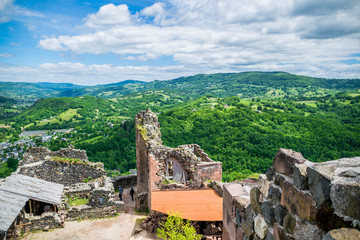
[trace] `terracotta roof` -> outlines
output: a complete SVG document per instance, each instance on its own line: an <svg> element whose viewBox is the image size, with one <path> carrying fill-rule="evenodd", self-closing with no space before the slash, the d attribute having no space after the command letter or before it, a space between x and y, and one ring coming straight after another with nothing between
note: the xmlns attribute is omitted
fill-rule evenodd
<svg viewBox="0 0 360 240"><path fill-rule="evenodd" d="M222 221L223 211L223 199L218 195L217 195L213 189L202 189L200 190L181 190L153 191L151 194L151 210L161 212L166 214L170 211L174 211L179 213L185 219L189 219L195 221Z"/></svg>

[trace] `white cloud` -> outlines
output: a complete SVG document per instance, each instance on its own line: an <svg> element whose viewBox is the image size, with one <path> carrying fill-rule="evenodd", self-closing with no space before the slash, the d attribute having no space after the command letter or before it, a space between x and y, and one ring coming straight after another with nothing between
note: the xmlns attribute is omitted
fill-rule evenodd
<svg viewBox="0 0 360 240"><path fill-rule="evenodd" d="M131 15L126 5L117 5L109 4L104 6L96 13L88 15L84 20L84 26L89 28L87 33L75 35L65 35L54 37L46 37L39 42L39 46L45 49L57 51L69 51L76 54L104 54L113 53L130 61L142 61L144 66L148 60L159 59L164 56L171 56L178 66L183 66L182 70L185 75L198 68L202 72L252 70L281 70L317 76L325 73L332 77L360 76L354 65L348 66L341 63L348 55L359 53L360 23L360 1L350 0L329 0L328 4L316 1L306 0L285 0L281 1L271 0L241 0L237 1L229 0L169 0L156 3L135 14ZM149 76L154 76L153 72L149 72Z"/></svg>
<svg viewBox="0 0 360 240"><path fill-rule="evenodd" d="M121 5L115 6L113 3L102 6L98 12L94 14L90 14L86 17L85 22L85 26L92 28L98 28L111 25L120 24L129 24L131 20L131 15L128 9L128 5Z"/></svg>
<svg viewBox="0 0 360 240"><path fill-rule="evenodd" d="M14 55L15 54L7 53L0 53L0 57L9 58L13 57Z"/></svg>
<svg viewBox="0 0 360 240"><path fill-rule="evenodd" d="M0 24L3 23L10 21L13 18L17 16L26 17L45 17L41 13L33 11L15 4L15 0L0 0Z"/></svg>
<svg viewBox="0 0 360 240"><path fill-rule="evenodd" d="M14 0L0 0L0 24L5 22L9 21L11 15L13 11L13 6Z"/></svg>

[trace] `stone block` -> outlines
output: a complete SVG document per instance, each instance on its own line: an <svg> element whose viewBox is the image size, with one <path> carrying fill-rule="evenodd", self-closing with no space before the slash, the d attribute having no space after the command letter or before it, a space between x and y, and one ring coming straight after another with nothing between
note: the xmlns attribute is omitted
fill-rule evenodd
<svg viewBox="0 0 360 240"><path fill-rule="evenodd" d="M268 192L270 184L270 183L267 178L264 174L261 174L258 179L259 185L259 189L262 194L266 197L268 197Z"/></svg>
<svg viewBox="0 0 360 240"><path fill-rule="evenodd" d="M262 239L264 239L266 236L268 226L265 220L262 216L263 215L259 215L255 217L254 222L254 229L256 234Z"/></svg>
<svg viewBox="0 0 360 240"><path fill-rule="evenodd" d="M304 163L305 159L303 158L302 154L294 151L290 149L280 149L275 156L274 160L273 161L273 167L276 172L284 174L288 176L292 176L293 174L293 167L295 163L299 164Z"/></svg>
<svg viewBox="0 0 360 240"><path fill-rule="evenodd" d="M330 196L330 188L331 180L333 176L325 167L320 166L320 167L307 168L308 177L309 183L309 189L318 207L320 207L322 203L329 200Z"/></svg>
<svg viewBox="0 0 360 240"><path fill-rule="evenodd" d="M233 205L238 209L241 211L245 211L246 207L250 204L250 200L246 198L235 196L237 197L234 197L233 201Z"/></svg>
<svg viewBox="0 0 360 240"><path fill-rule="evenodd" d="M263 198L261 193L259 189L260 188L255 187L250 190L250 200L253 210L257 213L261 214L261 206L262 198Z"/></svg>
<svg viewBox="0 0 360 240"><path fill-rule="evenodd" d="M286 208L287 207L280 206L282 205L277 205L275 208L275 219L282 227L283 225L283 221L288 212Z"/></svg>
<svg viewBox="0 0 360 240"><path fill-rule="evenodd" d="M316 204L312 196L297 189L292 183L285 181L282 190L281 205L286 207L288 211L292 213L292 214L296 214L302 218L309 221L315 221L317 212L316 205Z"/></svg>
<svg viewBox="0 0 360 240"><path fill-rule="evenodd" d="M309 167L305 164L295 164L294 167L294 174L293 176L294 184L298 189L303 190L307 190L309 189L308 180L307 167Z"/></svg>
<svg viewBox="0 0 360 240"><path fill-rule="evenodd" d="M288 213L285 217L283 221L283 228L285 232L289 234L293 234L293 233L295 229L296 223L296 219L292 214Z"/></svg>
<svg viewBox="0 0 360 240"><path fill-rule="evenodd" d="M254 226L253 224L249 224L247 221L243 221L242 224L242 228L245 234L248 239L252 239L254 235Z"/></svg>
<svg viewBox="0 0 360 240"><path fill-rule="evenodd" d="M270 201L264 201L261 206L261 211L263 216L265 220L268 224L273 225L275 221L275 210L273 206Z"/></svg>
<svg viewBox="0 0 360 240"><path fill-rule="evenodd" d="M291 178L289 178L284 175L279 173L275 173L274 182L277 185L281 187L282 187L283 182L290 179Z"/></svg>
<svg viewBox="0 0 360 240"><path fill-rule="evenodd" d="M322 239L323 240L351 240L360 239L360 231L352 228L342 228L340 229L335 229L328 232Z"/></svg>
<svg viewBox="0 0 360 240"><path fill-rule="evenodd" d="M309 239L314 240L321 240L325 233L317 226L313 224L302 222L304 221L298 221L295 227L293 234L294 239L297 240Z"/></svg>
<svg viewBox="0 0 360 240"><path fill-rule="evenodd" d="M360 176L355 176L354 178L354 173L356 169L350 169L352 175L346 175L350 177L335 177L331 185L330 196L335 213L343 217L349 217L355 220L360 220Z"/></svg>
<svg viewBox="0 0 360 240"><path fill-rule="evenodd" d="M281 200L281 196L282 192L280 187L275 185L276 184L271 184L269 188L268 194L268 198L270 199L272 203L277 205L280 204Z"/></svg>
<svg viewBox="0 0 360 240"><path fill-rule="evenodd" d="M267 170L266 175L266 176L269 181L273 181L274 176L275 172L273 168L271 167Z"/></svg>
<svg viewBox="0 0 360 240"><path fill-rule="evenodd" d="M273 229L274 228L271 227L267 228L267 232L265 240L275 240L273 233Z"/></svg>
<svg viewBox="0 0 360 240"><path fill-rule="evenodd" d="M236 232L236 238L234 239L238 239L242 240L244 238L245 234L244 230L240 227L237 227Z"/></svg>
<svg viewBox="0 0 360 240"><path fill-rule="evenodd" d="M245 210L245 220L248 224L252 226L253 224L254 218L256 214L255 213L252 209L253 209L251 204L247 206Z"/></svg>
<svg viewBox="0 0 360 240"><path fill-rule="evenodd" d="M279 224L275 223L273 229L273 235L275 240L294 240L293 238L287 235Z"/></svg>

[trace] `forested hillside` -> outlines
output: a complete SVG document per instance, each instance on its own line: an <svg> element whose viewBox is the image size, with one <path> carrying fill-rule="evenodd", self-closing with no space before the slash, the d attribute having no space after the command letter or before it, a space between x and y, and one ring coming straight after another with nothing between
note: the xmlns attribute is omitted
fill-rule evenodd
<svg viewBox="0 0 360 240"><path fill-rule="evenodd" d="M223 99L215 99L201 98L181 108L165 111L158 117L161 125L164 144L174 147L179 144L198 143L214 160L223 162L224 178L227 180L242 177L252 172L265 172L279 148L289 148L302 153L310 161L324 161L347 157L360 155L360 97L354 98L347 96L337 96L325 100L321 98L316 101L300 102L288 101L245 101L235 97Z"/></svg>
<svg viewBox="0 0 360 240"><path fill-rule="evenodd" d="M156 81L146 82L131 80L110 84L91 86L81 86L70 84L36 83L0 83L0 95L16 98L33 98L56 97L73 97L89 95L105 98L118 98L133 93L137 93L145 91L169 90L174 92L179 95L195 98L208 94L218 97L223 97L236 96L249 98L250 97L265 97L269 98L289 96L316 96L329 94L338 91L351 90L360 88L360 83L359 79L327 79L296 75L283 72L244 72L238 73L201 74L193 76L185 77L164 81Z"/></svg>
<svg viewBox="0 0 360 240"><path fill-rule="evenodd" d="M0 98L0 105L7 114L0 122L0 138L2 142L15 142L20 140L19 134L23 131L45 130L50 137L45 141L36 136L30 138L37 146L45 146L55 150L69 145L86 150L90 160L104 162L105 168L112 170L119 170L122 174L136 167L134 117L140 111L150 107L159 117L164 144L173 147L183 144L198 143L214 160L223 162L224 181L243 178L254 172L263 172L270 166L272 159L279 148L289 148L302 153L304 157L312 161L324 161L353 156L360 156L360 103L359 80L340 80L318 79L278 72L271 73L252 72L248 73L200 75L160 82L156 81L148 83L131 81L115 84L84 88L63 84L62 89L70 88L61 93L76 94L80 91L95 95L99 94L103 97L89 96L47 98L39 99L29 109L23 100L14 100L7 98ZM3 162L0 172L8 174L16 165L12 159L9 166ZM56 132L57 129L73 129L65 132ZM0 157L6 157L6 150Z"/></svg>
<svg viewBox="0 0 360 240"><path fill-rule="evenodd" d="M162 91L155 92L151 91L111 100L94 97L60 98L44 99L39 101L27 111L11 119L13 130L11 139L16 140L22 126L27 130L45 130L69 128L76 130L62 136L66 141L59 138L53 139L47 143L42 143L54 150L71 145L86 150L91 161L102 161L107 169L116 169L124 172L136 167L135 156L135 146L134 115L139 111L149 107L158 114L161 127L164 144L173 147L183 144L198 143L214 160L223 162L224 180L231 180L237 178L242 178L253 172L264 172L270 165L275 154L279 148L289 148L302 153L304 157L312 161L323 161L360 155L360 94L356 93L351 94L343 93L321 97L302 98L301 101L296 99L275 100L245 99L237 97L222 98L208 97L204 96L193 100L180 97L170 92Z"/></svg>

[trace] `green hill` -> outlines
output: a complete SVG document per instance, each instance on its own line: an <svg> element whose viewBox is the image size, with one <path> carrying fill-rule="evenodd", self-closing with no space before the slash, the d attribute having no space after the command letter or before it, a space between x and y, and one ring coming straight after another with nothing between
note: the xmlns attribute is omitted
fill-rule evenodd
<svg viewBox="0 0 360 240"><path fill-rule="evenodd" d="M181 96L185 96L195 98L206 95L221 97L237 96L247 98L257 97L276 98L281 98L287 96L316 96L329 94L339 91L360 89L360 79L332 79L316 78L291 74L284 72L243 72L237 73L201 74L193 76L180 78L164 81L158 81L144 82L133 80L129 80L117 83L93 86L81 86L70 84L32 83L0 83L0 94L14 98L18 97L27 98L62 97L72 97L90 95L105 98L119 98L134 93L162 90L172 91Z"/></svg>
<svg viewBox="0 0 360 240"><path fill-rule="evenodd" d="M75 89L81 88L83 87L78 85L67 83L49 83L43 82L35 83L13 82L0 82L0 95L16 99L36 99L49 97L53 97L54 95L66 90Z"/></svg>

